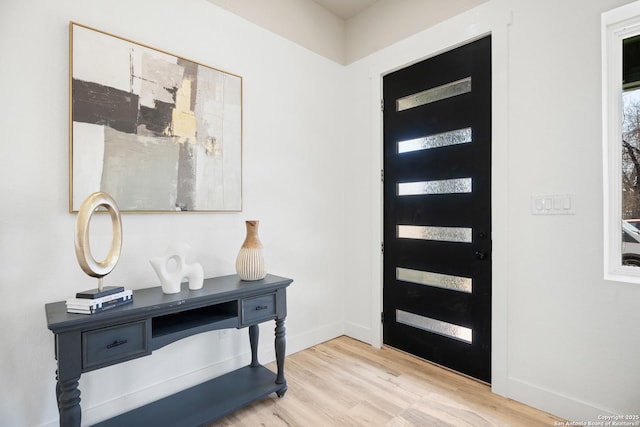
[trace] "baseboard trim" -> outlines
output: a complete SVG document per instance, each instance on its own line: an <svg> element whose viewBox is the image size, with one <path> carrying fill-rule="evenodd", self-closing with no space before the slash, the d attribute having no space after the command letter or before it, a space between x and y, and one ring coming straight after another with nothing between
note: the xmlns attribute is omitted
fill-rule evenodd
<svg viewBox="0 0 640 427"><path fill-rule="evenodd" d="M548 413L576 423L593 421L600 421L597 416L616 415L611 412L588 403L577 400L571 397L546 389L538 387L525 381L510 377L507 379L508 385L508 395L507 397Z"/></svg>
<svg viewBox="0 0 640 427"><path fill-rule="evenodd" d="M347 336L363 342L368 343L372 346L372 333L371 328L356 324L352 322L345 322L344 327L344 334Z"/></svg>

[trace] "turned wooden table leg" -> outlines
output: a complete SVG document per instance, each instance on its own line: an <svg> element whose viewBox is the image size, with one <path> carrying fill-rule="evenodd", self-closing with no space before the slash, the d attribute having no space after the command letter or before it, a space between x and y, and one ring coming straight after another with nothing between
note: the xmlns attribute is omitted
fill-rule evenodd
<svg viewBox="0 0 640 427"><path fill-rule="evenodd" d="M276 319L275 338L275 349L277 369L277 373L276 384L280 384L284 386L277 392L278 397L283 397L287 389L286 380L284 374L284 367L286 344L284 318Z"/></svg>
<svg viewBox="0 0 640 427"><path fill-rule="evenodd" d="M59 380L58 371L56 368L56 401L58 405L58 410L59 408L59 404L60 398L62 391L60 382Z"/></svg>
<svg viewBox="0 0 640 427"><path fill-rule="evenodd" d="M80 427L81 423L80 391L78 388L78 383L79 377L71 379L65 380L58 379L56 389L58 404L60 427Z"/></svg>
<svg viewBox="0 0 640 427"><path fill-rule="evenodd" d="M255 367L259 366L258 355L259 325L250 325L249 328L249 335L251 351L251 362L250 366Z"/></svg>
<svg viewBox="0 0 640 427"><path fill-rule="evenodd" d="M81 422L80 391L78 387L82 369L81 333L78 331L72 331L59 334L56 334L56 358L58 362L56 373L56 394L58 406L60 427L81 427Z"/></svg>

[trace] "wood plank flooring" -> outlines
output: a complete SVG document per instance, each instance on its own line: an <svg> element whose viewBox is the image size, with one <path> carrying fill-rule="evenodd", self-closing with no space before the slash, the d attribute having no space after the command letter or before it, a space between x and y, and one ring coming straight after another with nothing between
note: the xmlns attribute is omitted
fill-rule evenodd
<svg viewBox="0 0 640 427"><path fill-rule="evenodd" d="M514 401L491 393L489 386L390 348L376 349L366 344L347 337L340 337L286 357L285 366L288 390L282 400L273 395L213 423L209 427L235 426L239 427L324 426L455 427L511 426L516 427L553 426L555 421L563 420ZM269 368L275 371L274 363Z"/></svg>

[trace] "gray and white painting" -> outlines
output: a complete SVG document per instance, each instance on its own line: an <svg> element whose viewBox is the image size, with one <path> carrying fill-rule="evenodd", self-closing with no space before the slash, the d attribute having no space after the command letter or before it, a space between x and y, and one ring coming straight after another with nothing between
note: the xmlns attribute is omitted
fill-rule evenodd
<svg viewBox="0 0 640 427"><path fill-rule="evenodd" d="M72 47L71 118L72 181L71 210L76 211L87 196L97 190L111 194L122 211L180 211L241 210L242 78L72 23L71 28Z"/></svg>

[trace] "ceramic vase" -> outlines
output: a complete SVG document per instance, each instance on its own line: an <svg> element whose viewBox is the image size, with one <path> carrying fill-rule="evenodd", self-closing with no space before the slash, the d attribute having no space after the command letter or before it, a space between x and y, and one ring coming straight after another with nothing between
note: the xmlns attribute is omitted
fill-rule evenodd
<svg viewBox="0 0 640 427"><path fill-rule="evenodd" d="M236 259L236 271L241 280L248 281L253 281L262 279L267 275L264 258L263 247L258 236L258 227L259 221L253 220L251 221L246 221L246 237Z"/></svg>

